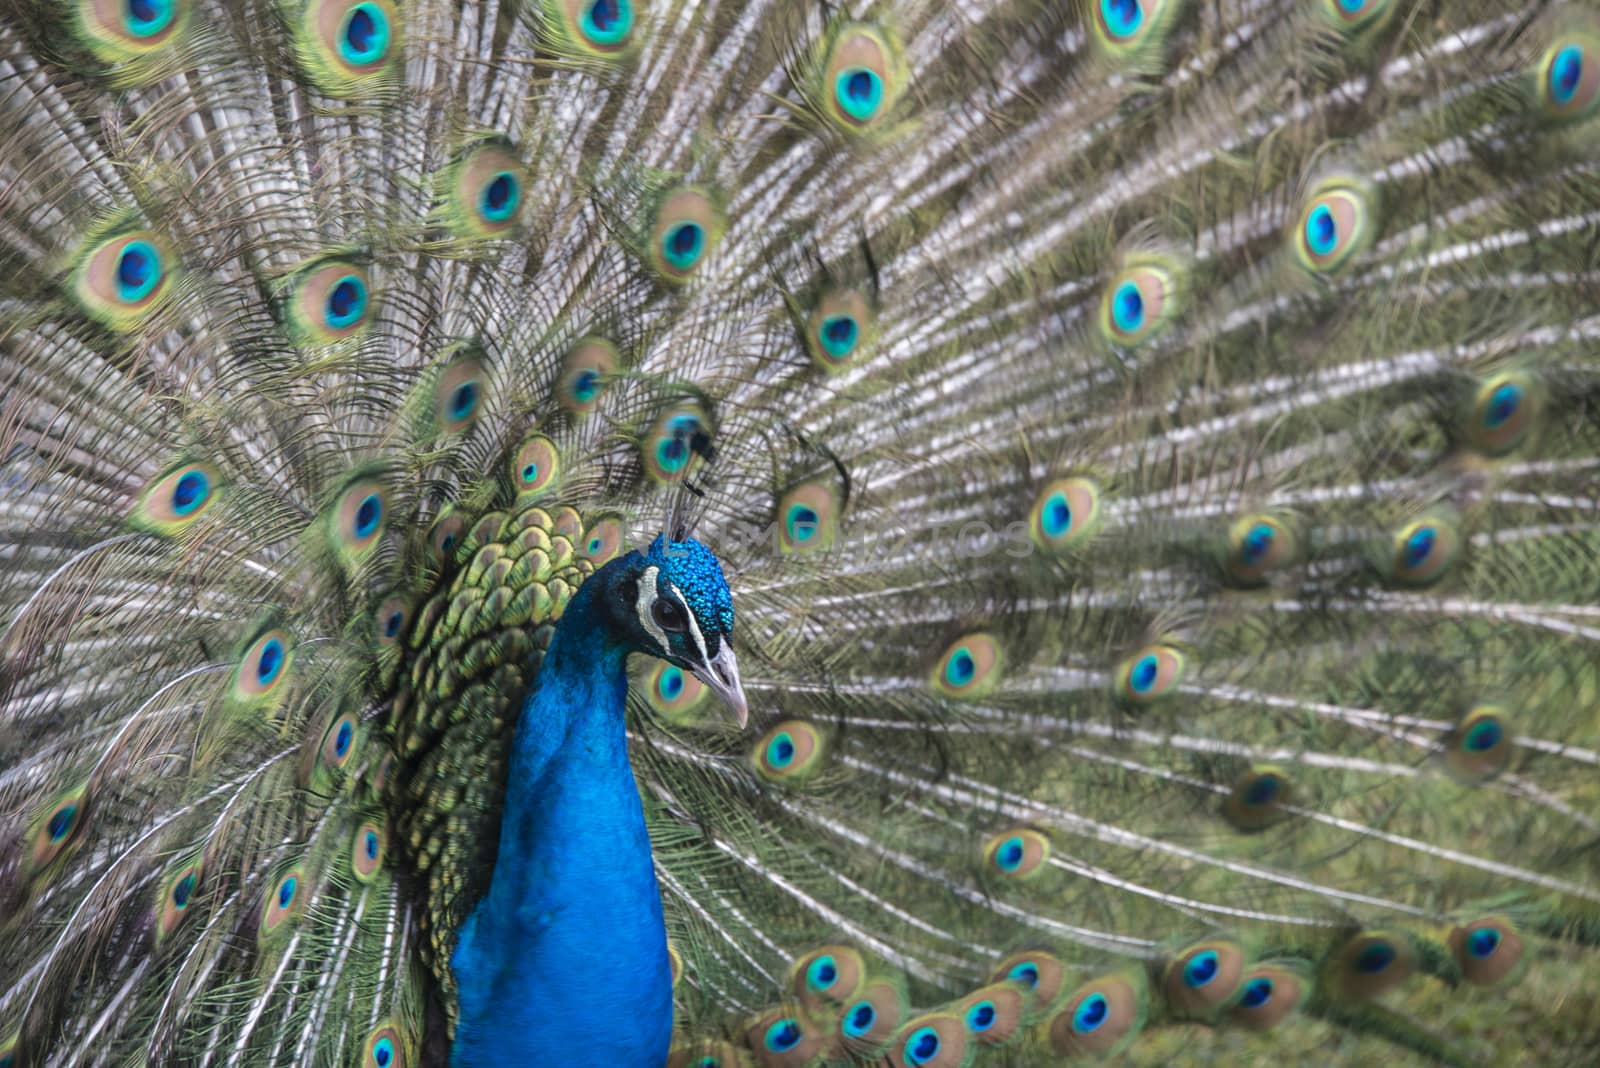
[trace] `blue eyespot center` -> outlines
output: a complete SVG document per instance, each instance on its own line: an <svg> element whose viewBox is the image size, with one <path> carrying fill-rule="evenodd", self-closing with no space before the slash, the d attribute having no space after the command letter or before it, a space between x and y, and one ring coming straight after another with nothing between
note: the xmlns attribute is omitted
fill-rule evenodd
<svg viewBox="0 0 1600 1068"><path fill-rule="evenodd" d="M1245 792L1246 803L1252 806L1259 806L1271 803L1279 794L1281 782L1277 776L1269 774L1264 774L1258 776L1250 783Z"/></svg>
<svg viewBox="0 0 1600 1068"><path fill-rule="evenodd" d="M1244 537L1241 549L1241 557L1246 564L1255 564L1265 557L1271 548L1277 533L1271 525L1264 523L1258 523L1251 528Z"/></svg>
<svg viewBox="0 0 1600 1068"><path fill-rule="evenodd" d="M502 171L495 174L484 186L481 198L481 210L484 217L491 222L501 222L511 217L516 211L520 203L520 184L516 176L510 171Z"/></svg>
<svg viewBox="0 0 1600 1068"><path fill-rule="evenodd" d="M1144 323L1144 299L1137 285L1131 281L1123 283L1115 292L1112 303L1113 320L1118 330L1125 333L1136 332Z"/></svg>
<svg viewBox="0 0 1600 1068"><path fill-rule="evenodd" d="M472 382L466 382L458 386L452 394L450 408L452 418L456 420L462 420L468 417L475 409L479 395L478 385Z"/></svg>
<svg viewBox="0 0 1600 1068"><path fill-rule="evenodd" d="M1515 414L1520 404L1522 393L1521 387L1513 383L1503 383L1492 392L1484 415L1484 424L1490 429L1497 429Z"/></svg>
<svg viewBox="0 0 1600 1068"><path fill-rule="evenodd" d="M1469 730L1465 739L1465 747L1472 752L1486 752L1494 749L1502 741L1504 732L1498 720L1490 718L1479 721Z"/></svg>
<svg viewBox="0 0 1600 1068"><path fill-rule="evenodd" d="M191 900L193 892L197 882L196 875L190 872L181 877L174 885L171 896L171 900L174 907L181 910L187 907Z"/></svg>
<svg viewBox="0 0 1600 1068"><path fill-rule="evenodd" d="M175 15L175 6L172 0L127 0L125 27L134 37L145 38L159 33L170 25Z"/></svg>
<svg viewBox="0 0 1600 1068"><path fill-rule="evenodd" d="M127 243L119 253L116 265L117 298L126 303L135 303L150 295L162 279L162 267L159 254L150 243L140 240L134 240Z"/></svg>
<svg viewBox="0 0 1600 1068"><path fill-rule="evenodd" d="M336 732L334 742L335 757L342 758L349 752L353 738L354 729L352 724L348 721L342 721Z"/></svg>
<svg viewBox="0 0 1600 1068"><path fill-rule="evenodd" d="M378 1068L386 1068L392 1062L394 1055L393 1042L387 1037L379 1039L374 1045L373 1052L373 1059Z"/></svg>
<svg viewBox="0 0 1600 1068"><path fill-rule="evenodd" d="M951 656L947 668L946 675L949 682L956 686L965 686L973 680L976 672L976 663L971 653L964 647L956 650Z"/></svg>
<svg viewBox="0 0 1600 1068"><path fill-rule="evenodd" d="M1069 531L1072 521L1072 511L1065 494L1057 492L1048 497L1042 510L1041 523L1045 534L1051 538L1059 538Z"/></svg>
<svg viewBox="0 0 1600 1068"><path fill-rule="evenodd" d="M382 517L382 501L377 493L369 493L360 503L356 511L354 533L358 539L364 539L372 535L377 529Z"/></svg>
<svg viewBox="0 0 1600 1068"><path fill-rule="evenodd" d="M789 510L788 521L789 533L792 540L798 542L808 541L817 533L820 526L820 517L814 509L804 505L795 505Z"/></svg>
<svg viewBox="0 0 1600 1068"><path fill-rule="evenodd" d="M1000 845L995 854L996 862L1002 870L1009 872L1015 871L1020 865L1025 855L1025 846L1019 835L1006 840Z"/></svg>
<svg viewBox="0 0 1600 1068"><path fill-rule="evenodd" d="M363 847L365 854L369 860L374 860L378 857L380 844L378 836L375 831L368 830L364 837Z"/></svg>
<svg viewBox="0 0 1600 1068"><path fill-rule="evenodd" d="M1183 978L1187 986L1193 989L1197 989L1207 985L1215 979L1219 969L1218 954L1213 950L1206 950L1192 957L1186 964L1183 970Z"/></svg>
<svg viewBox="0 0 1600 1068"><path fill-rule="evenodd" d="M685 221L674 225L668 229L663 240L663 250L669 265L678 271L685 271L693 267L700 257L705 242L704 231L700 224Z"/></svg>
<svg viewBox="0 0 1600 1068"><path fill-rule="evenodd" d="M848 356L855 347L859 336L859 328L854 317L847 315L837 315L824 318L819 333L822 346L829 355L837 359L842 359Z"/></svg>
<svg viewBox="0 0 1600 1068"><path fill-rule="evenodd" d="M360 3L353 6L346 15L338 41L338 50L342 59L355 66L366 66L382 60L388 51L390 40L390 27L388 17L378 5L373 3Z"/></svg>
<svg viewBox="0 0 1600 1068"><path fill-rule="evenodd" d="M587 549L591 554L598 553L603 546L602 540L598 537L592 537L588 543Z"/></svg>
<svg viewBox="0 0 1600 1068"><path fill-rule="evenodd" d="M263 686L268 685L276 679L284 662L284 645L278 638L272 638L262 646L257 659L256 672L258 683Z"/></svg>
<svg viewBox="0 0 1600 1068"><path fill-rule="evenodd" d="M791 1050L799 1044L803 1036L796 1020L784 1018L770 1025L765 1035L765 1044L768 1050L781 1053Z"/></svg>
<svg viewBox="0 0 1600 1068"><path fill-rule="evenodd" d="M337 330L349 327L359 322L365 314L367 303L367 289L362 280L354 275L345 275L329 291L326 303L326 322L329 328Z"/></svg>
<svg viewBox="0 0 1600 1068"><path fill-rule="evenodd" d="M204 504L209 495L209 479L203 471L191 470L181 475L174 486L171 502L174 513L180 517L190 515Z"/></svg>
<svg viewBox="0 0 1600 1068"><path fill-rule="evenodd" d="M1008 979L1020 982L1030 988L1036 987L1040 978L1037 966L1030 962L1022 962L1012 966L1007 975Z"/></svg>
<svg viewBox="0 0 1600 1068"><path fill-rule="evenodd" d="M1480 927L1471 931L1467 940L1467 947L1472 956L1478 959L1487 959L1496 952L1502 941L1502 935L1498 929L1491 927Z"/></svg>
<svg viewBox="0 0 1600 1068"><path fill-rule="evenodd" d="M76 821L78 810L77 805L66 805L56 811L50 818L47 824L47 832L52 843L59 843L70 833Z"/></svg>
<svg viewBox="0 0 1600 1068"><path fill-rule="evenodd" d="M1338 239L1337 223L1331 210L1326 204L1318 204L1308 215L1304 226L1307 243L1310 250L1316 256L1327 256L1335 250Z"/></svg>
<svg viewBox="0 0 1600 1068"><path fill-rule="evenodd" d="M1073 1030L1081 1034L1091 1033L1103 1025L1109 1015L1109 1002L1105 996L1097 992L1085 998L1073 1015Z"/></svg>
<svg viewBox="0 0 1600 1068"><path fill-rule="evenodd" d="M1273 995L1274 983L1271 978L1263 976L1251 980L1246 986L1241 1002L1245 1008L1258 1008L1268 1003Z"/></svg>
<svg viewBox="0 0 1600 1068"><path fill-rule="evenodd" d="M992 1027L998 1014L994 1002L986 1000L975 1005L970 1008L966 1020L969 1028L976 1032L986 1031Z"/></svg>
<svg viewBox="0 0 1600 1068"><path fill-rule="evenodd" d="M1393 946L1386 942L1378 942L1367 946L1359 953L1356 962L1357 969L1364 974L1375 975L1384 972L1396 960L1396 952Z"/></svg>
<svg viewBox="0 0 1600 1068"><path fill-rule="evenodd" d="M860 66L843 69L838 75L835 84L835 93L838 104L848 117L858 122L866 122L873 118L882 105L883 85L881 77L874 71Z"/></svg>
<svg viewBox="0 0 1600 1068"><path fill-rule="evenodd" d="M780 732L768 745L768 760L771 765L777 768L785 768L792 762L796 749L792 738L788 732Z"/></svg>
<svg viewBox="0 0 1600 1068"><path fill-rule="evenodd" d="M1129 678L1130 685L1135 692L1143 694L1148 692L1155 685L1159 672L1159 660L1155 654L1147 654L1134 665Z"/></svg>
<svg viewBox="0 0 1600 1068"><path fill-rule="evenodd" d="M1427 561L1433 550L1437 536L1435 528L1431 526L1422 526L1409 535L1404 543L1403 558L1406 567L1412 569L1419 567Z"/></svg>
<svg viewBox="0 0 1600 1068"><path fill-rule="evenodd" d="M807 982L814 990L824 991L833 986L838 976L837 967L833 957L829 956L823 956L814 961L808 969Z"/></svg>
<svg viewBox="0 0 1600 1068"><path fill-rule="evenodd" d="M592 401L598 393L601 377L598 371L586 369L579 372L574 379L573 392L576 399L580 402L586 403Z"/></svg>
<svg viewBox="0 0 1600 1068"><path fill-rule="evenodd" d="M663 670L660 681L660 689L663 696L669 700L677 699L684 687L684 682L681 670L672 665Z"/></svg>
<svg viewBox="0 0 1600 1068"><path fill-rule="evenodd" d="M1125 39L1133 35L1143 26L1144 14L1139 0L1101 0L1100 7L1102 18L1107 31L1115 38Z"/></svg>
<svg viewBox="0 0 1600 1068"><path fill-rule="evenodd" d="M1571 103L1581 82L1583 75L1584 56L1582 45L1570 44L1558 51L1551 63L1549 74L1549 90L1552 98L1557 104L1564 105Z"/></svg>
<svg viewBox="0 0 1600 1068"><path fill-rule="evenodd" d="M917 1065L924 1064L939 1054L941 1043L937 1031L930 1027L924 1027L913 1033L907 1040L904 1047L905 1059L912 1064Z"/></svg>
<svg viewBox="0 0 1600 1068"><path fill-rule="evenodd" d="M398 635L404 623L404 613L400 610L396 610L387 617L384 628L384 637L393 639Z"/></svg>
<svg viewBox="0 0 1600 1068"><path fill-rule="evenodd" d="M297 878L292 875L283 880L279 887L277 896L278 908L283 909L288 908L294 899L297 889Z"/></svg>
<svg viewBox="0 0 1600 1068"><path fill-rule="evenodd" d="M869 1032L876 1022L876 1011L869 1002L864 1001L857 1004L846 1014L844 1028L845 1032L851 1037L859 1038Z"/></svg>
<svg viewBox="0 0 1600 1068"><path fill-rule="evenodd" d="M626 0L594 0L583 13L581 27L583 34L594 44L600 46L615 46L626 38L632 27L633 15L630 3Z"/></svg>

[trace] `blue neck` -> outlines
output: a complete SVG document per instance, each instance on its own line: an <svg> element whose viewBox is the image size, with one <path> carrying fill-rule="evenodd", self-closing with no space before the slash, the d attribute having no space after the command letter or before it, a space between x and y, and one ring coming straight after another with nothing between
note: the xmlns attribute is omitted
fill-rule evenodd
<svg viewBox="0 0 1600 1068"><path fill-rule="evenodd" d="M458 1068L523 1064L662 1065L667 1057L672 1021L672 991L662 909L640 798L629 765L625 731L626 649L605 637L593 603L598 574L581 586L562 617L516 728L497 858L489 890L462 927L451 963L459 988L460 1013L451 1062Z"/></svg>

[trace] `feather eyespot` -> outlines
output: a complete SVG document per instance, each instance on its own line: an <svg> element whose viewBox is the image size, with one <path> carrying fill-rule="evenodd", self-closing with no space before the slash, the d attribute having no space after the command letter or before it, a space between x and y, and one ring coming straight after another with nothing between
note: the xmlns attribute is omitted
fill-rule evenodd
<svg viewBox="0 0 1600 1068"><path fill-rule="evenodd" d="M1291 801L1293 790L1291 781L1281 768L1270 765L1260 765L1250 769L1237 780L1223 803L1222 810L1225 817L1238 831L1249 832L1262 830L1282 820L1287 814L1286 807Z"/></svg>
<svg viewBox="0 0 1600 1068"><path fill-rule="evenodd" d="M313 0L305 6L303 17L295 37L295 49L302 69L318 90L337 99L361 95L390 82L400 51L403 24L391 0Z"/></svg>
<svg viewBox="0 0 1600 1068"><path fill-rule="evenodd" d="M1600 98L1600 40L1581 32L1557 38L1544 53L1537 68L1538 103L1546 117L1557 122L1579 121L1592 115Z"/></svg>
<svg viewBox="0 0 1600 1068"><path fill-rule="evenodd" d="M1052 954L1042 951L1027 951L1008 956L999 963L989 977L990 984L1005 982L1014 984L1026 993L1030 1012L1052 1006L1062 989L1065 977L1065 968L1061 961Z"/></svg>
<svg viewBox="0 0 1600 1068"><path fill-rule="evenodd" d="M931 1013L911 1019L901 1029L900 1034L890 1049L890 1063L896 1068L955 1068L966 1063L968 1058L967 1029L961 1018L945 1013Z"/></svg>
<svg viewBox="0 0 1600 1068"><path fill-rule="evenodd" d="M171 291L173 276L173 259L164 242L151 231L136 231L105 239L80 254L69 287L78 305L88 315L112 330L127 331L141 324Z"/></svg>
<svg viewBox="0 0 1600 1068"><path fill-rule="evenodd" d="M648 243L648 261L661 278L670 283L682 283L695 273L721 238L725 225L721 211L704 190L691 186L678 188L663 197L655 210Z"/></svg>
<svg viewBox="0 0 1600 1068"><path fill-rule="evenodd" d="M861 990L865 979L865 963L859 952L848 946L826 944L795 960L789 971L789 987L794 997L807 1009L818 1012L835 1008L854 999Z"/></svg>
<svg viewBox="0 0 1600 1068"><path fill-rule="evenodd" d="M993 691L1000 681L1004 664L1003 651L997 639L987 633L977 632L965 636L952 643L940 657L936 664L930 680L935 692L947 697L965 699L981 697Z"/></svg>
<svg viewBox="0 0 1600 1068"><path fill-rule="evenodd" d="M182 0L77 0L77 16L91 49L104 61L114 64L128 61L149 53L170 41L183 25L189 13L189 4Z"/></svg>
<svg viewBox="0 0 1600 1068"><path fill-rule="evenodd" d="M319 751L319 762L321 767L330 771L338 771L347 767L360 747L360 722L354 712L344 712L335 718L324 733Z"/></svg>
<svg viewBox="0 0 1600 1068"><path fill-rule="evenodd" d="M1506 770L1515 752L1515 744L1505 710L1496 705L1481 705L1470 710L1445 738L1445 765L1450 774L1459 781L1472 786L1494 778Z"/></svg>
<svg viewBox="0 0 1600 1068"><path fill-rule="evenodd" d="M881 1052L893 1037L905 1012L905 995L898 985L886 979L867 981L860 997L845 1005L839 1017L838 1033L847 1049L860 1056L869 1057Z"/></svg>
<svg viewBox="0 0 1600 1068"><path fill-rule="evenodd" d="M1307 270L1317 274L1335 274L1372 243L1376 228L1371 196L1363 184L1354 179L1344 180L1334 179L1318 185L1303 208L1293 231L1293 244L1300 263Z"/></svg>
<svg viewBox="0 0 1600 1068"><path fill-rule="evenodd" d="M440 223L460 238L471 240L506 236L517 226L525 199L528 180L527 168L511 150L509 143L500 138L491 138L466 147L444 173L444 202L435 214Z"/></svg>
<svg viewBox="0 0 1600 1068"><path fill-rule="evenodd" d="M1417 953L1409 939L1394 933L1379 931L1359 934L1348 940L1336 953L1326 967L1327 980L1342 998L1354 1001L1375 998L1400 985L1416 971Z"/></svg>
<svg viewBox="0 0 1600 1068"><path fill-rule="evenodd" d="M352 870L359 881L370 882L382 868L385 854L386 832L384 824L369 820L357 829L351 847Z"/></svg>
<svg viewBox="0 0 1600 1068"><path fill-rule="evenodd" d="M1488 456L1499 456L1514 450L1527 439L1535 424L1539 406L1539 397L1533 381L1526 375L1516 372L1508 372L1489 377L1478 385L1464 419L1464 438L1472 448Z"/></svg>
<svg viewBox="0 0 1600 1068"><path fill-rule="evenodd" d="M327 526L330 543L346 563L354 563L371 552L380 541L388 520L388 491L376 478L357 476L336 493L327 512Z"/></svg>
<svg viewBox="0 0 1600 1068"><path fill-rule="evenodd" d="M862 23L843 23L832 31L825 45L825 54L821 64L821 84L819 88L824 113L836 128L851 133L858 133L880 125L894 109L907 81L898 44L885 29Z"/></svg>
<svg viewBox="0 0 1600 1068"><path fill-rule="evenodd" d="M1311 994L1311 983L1303 970L1290 964L1271 963L1258 965L1246 971L1242 978L1238 1001L1228 1013L1231 1021L1250 1030L1261 1031L1269 1030L1298 1010Z"/></svg>
<svg viewBox="0 0 1600 1068"><path fill-rule="evenodd" d="M1237 943L1226 940L1212 940L1189 947L1170 961L1166 969L1163 981L1163 990L1168 1006L1179 1013L1201 1015L1218 1009L1230 1001L1239 989L1246 963L1242 949Z"/></svg>
<svg viewBox="0 0 1600 1068"><path fill-rule="evenodd" d="M1159 644L1146 647L1124 660L1116 671L1115 691L1118 698L1129 705L1148 704L1174 691L1181 681L1186 669L1186 660L1181 652L1169 645Z"/></svg>
<svg viewBox="0 0 1600 1068"><path fill-rule="evenodd" d="M823 753L823 737L815 727L798 719L780 723L769 730L758 743L753 754L753 762L757 771L764 777L772 781L798 780L815 771L820 764Z"/></svg>
<svg viewBox="0 0 1600 1068"><path fill-rule="evenodd" d="M629 49L634 40L634 32L640 21L634 0L545 0L549 43L559 51L594 60L614 60Z"/></svg>
<svg viewBox="0 0 1600 1068"><path fill-rule="evenodd" d="M290 332L298 343L306 345L325 345L357 335L369 324L372 307L370 284L366 270L351 262L337 261L322 264L304 271L293 280L290 307Z"/></svg>
<svg viewBox="0 0 1600 1068"><path fill-rule="evenodd" d="M698 408L691 404L669 408L659 416L641 444L642 460L647 474L658 483L680 482L690 471L697 453L710 447L711 433L709 425Z"/></svg>
<svg viewBox="0 0 1600 1068"><path fill-rule="evenodd" d="M155 938L159 942L172 934L186 919L199 888L201 868L197 861L179 868L163 884L156 910Z"/></svg>
<svg viewBox="0 0 1600 1068"><path fill-rule="evenodd" d="M301 912L304 901L309 892L305 882L305 871L295 866L269 885L265 893L259 930L259 937L266 938L276 933Z"/></svg>
<svg viewBox="0 0 1600 1068"><path fill-rule="evenodd" d="M280 628L272 627L261 632L245 646L235 670L231 691L234 700L247 704L260 704L272 698L280 691L289 675L292 662L292 640L288 632Z"/></svg>
<svg viewBox="0 0 1600 1068"><path fill-rule="evenodd" d="M1498 984L1514 973L1524 956L1526 947L1524 941L1510 920L1500 915L1484 915L1455 926L1446 939L1464 980L1478 986L1490 986Z"/></svg>
<svg viewBox="0 0 1600 1068"><path fill-rule="evenodd" d="M583 414L593 411L598 404L610 380L620 365L620 359L614 344L602 338L586 337L578 342L568 353L556 389L557 400L567 410L575 414Z"/></svg>
<svg viewBox="0 0 1600 1068"><path fill-rule="evenodd" d="M208 511L216 502L223 487L223 481L217 469L208 464L195 462L174 468L153 480L141 492L129 519L130 524L141 530L166 536L178 534Z"/></svg>
<svg viewBox="0 0 1600 1068"><path fill-rule="evenodd" d="M875 320L872 308L864 296L854 290L834 290L823 295L807 319L804 332L804 342L814 362L826 372L837 372L853 364L866 352Z"/></svg>
<svg viewBox="0 0 1600 1068"><path fill-rule="evenodd" d="M404 1037L396 1026L391 1022L385 1022L372 1032L366 1041L364 1048L364 1068L405 1068L407 1061Z"/></svg>
<svg viewBox="0 0 1600 1068"><path fill-rule="evenodd" d="M1067 1056L1087 1054L1109 1055L1126 1047L1142 1028L1148 1014L1148 991L1130 975L1116 974L1100 977L1080 986L1053 1016L1047 1028L1050 1043L1056 1052Z"/></svg>
<svg viewBox="0 0 1600 1068"><path fill-rule="evenodd" d="M1087 0L1093 6L1091 23L1096 43L1111 57L1119 59L1142 54L1159 47L1182 7L1182 0Z"/></svg>
<svg viewBox="0 0 1600 1068"><path fill-rule="evenodd" d="M581 539L579 550L581 555L592 562L597 569L621 553L624 535L623 525L619 518L612 516L600 519L591 526Z"/></svg>
<svg viewBox="0 0 1600 1068"><path fill-rule="evenodd" d="M1243 516L1230 527L1227 539L1225 569L1228 578L1239 587L1255 587L1265 584L1272 574L1292 564L1298 557L1298 540L1293 529L1282 520L1267 513Z"/></svg>
<svg viewBox="0 0 1600 1068"><path fill-rule="evenodd" d="M1045 486L1036 497L1029 519L1030 535L1035 544L1046 551L1060 553L1080 546L1093 534L1100 516L1100 490L1092 480L1081 477L1072 477L1053 481Z"/></svg>
<svg viewBox="0 0 1600 1068"><path fill-rule="evenodd" d="M959 1011L968 1033L983 1046L996 1046L1007 1042L1018 1033L1023 1023L1029 996L1014 983L1000 983L986 986L970 994L960 1002Z"/></svg>
<svg viewBox="0 0 1600 1068"><path fill-rule="evenodd" d="M1417 588L1429 586L1437 582L1448 572L1460 553L1461 537L1454 523L1442 518L1425 518L1409 522L1393 535L1388 577L1396 585Z"/></svg>
<svg viewBox="0 0 1600 1068"><path fill-rule="evenodd" d="M1099 321L1102 334L1109 343L1124 347L1132 347L1150 339L1170 323L1180 308L1174 273L1168 266L1142 262L1120 271L1111 281L1102 295Z"/></svg>
<svg viewBox="0 0 1600 1068"><path fill-rule="evenodd" d="M811 1064L824 1047L825 1036L818 1032L807 1016L773 1008L750 1021L744 1031L746 1040L757 1061L768 1068L796 1068Z"/></svg>
<svg viewBox="0 0 1600 1068"><path fill-rule="evenodd" d="M658 661L645 679L645 696L652 709L672 722L686 724L698 722L701 708L709 692L696 676L666 661Z"/></svg>
<svg viewBox="0 0 1600 1068"><path fill-rule="evenodd" d="M1031 828L1016 828L991 836L984 845L983 854L986 867L996 874L1009 879L1025 879L1039 872L1049 858L1050 846L1049 839L1039 831Z"/></svg>
<svg viewBox="0 0 1600 1068"><path fill-rule="evenodd" d="M450 511L438 517L430 528L427 541L429 556L435 565L441 566L453 560L466 534L467 524L465 517L458 513Z"/></svg>
<svg viewBox="0 0 1600 1068"><path fill-rule="evenodd" d="M404 597L392 596L382 601L373 615L374 640L379 647L396 646L403 637L411 615L409 604Z"/></svg>
<svg viewBox="0 0 1600 1068"><path fill-rule="evenodd" d="M433 387L433 423L440 434L458 434L464 432L476 422L482 410L482 402L488 385L484 362L476 356L463 356L441 367Z"/></svg>
<svg viewBox="0 0 1600 1068"><path fill-rule="evenodd" d="M514 488L520 496L531 497L545 492L556 484L560 472L559 455L553 441L542 435L534 435L525 438L511 458L509 472Z"/></svg>
<svg viewBox="0 0 1600 1068"><path fill-rule="evenodd" d="M1339 28L1348 32L1369 26L1380 16L1386 14L1392 5L1390 0L1324 0L1326 13Z"/></svg>
<svg viewBox="0 0 1600 1068"><path fill-rule="evenodd" d="M79 841L87 823L90 801L88 786L84 785L59 794L35 819L30 835L29 865L31 872L36 874L61 858Z"/></svg>
<svg viewBox="0 0 1600 1068"><path fill-rule="evenodd" d="M821 482L812 482L795 487L783 495L778 502L778 547L781 552L793 554L821 551L831 548L834 542L839 507L837 498L829 485Z"/></svg>

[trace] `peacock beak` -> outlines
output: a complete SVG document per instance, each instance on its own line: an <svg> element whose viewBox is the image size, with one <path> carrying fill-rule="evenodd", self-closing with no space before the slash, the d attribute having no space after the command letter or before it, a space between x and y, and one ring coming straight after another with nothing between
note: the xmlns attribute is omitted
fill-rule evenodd
<svg viewBox="0 0 1600 1068"><path fill-rule="evenodd" d="M730 641L725 636L720 644L719 652L702 666L692 668L693 674L722 700L733 714L739 727L745 729L748 719L748 703L741 684L736 657Z"/></svg>

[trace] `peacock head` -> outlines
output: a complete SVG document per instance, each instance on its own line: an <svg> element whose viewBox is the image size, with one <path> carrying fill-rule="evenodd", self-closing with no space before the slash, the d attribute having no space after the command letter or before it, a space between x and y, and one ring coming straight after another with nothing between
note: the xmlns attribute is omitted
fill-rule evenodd
<svg viewBox="0 0 1600 1068"><path fill-rule="evenodd" d="M620 572L608 585L616 592L608 599L613 620L632 648L666 660L693 674L728 705L741 728L747 724L748 709L731 640L734 618L732 595L715 554L695 540L669 541L662 534L643 552L630 552L601 570Z"/></svg>

